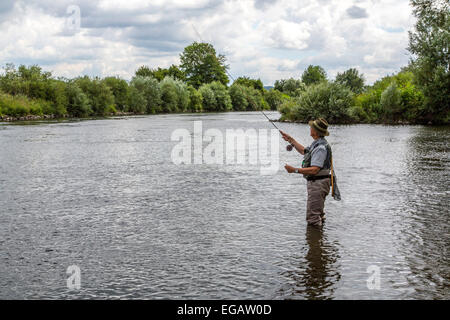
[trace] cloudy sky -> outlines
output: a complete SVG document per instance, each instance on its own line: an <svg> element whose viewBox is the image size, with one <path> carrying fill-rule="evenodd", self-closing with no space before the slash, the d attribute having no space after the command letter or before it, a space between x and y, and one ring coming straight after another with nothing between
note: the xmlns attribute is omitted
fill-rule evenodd
<svg viewBox="0 0 450 320"><path fill-rule="evenodd" d="M79 0L0 0L0 62L2 66L9 62L16 64L38 64L55 75L71 78L80 75L101 76L116 75L129 80L140 65L158 66L165 67L179 63L179 56L184 47L195 41L211 42L218 52L224 54L230 67L229 72L234 78L244 75L261 79L265 85L272 85L275 80L290 77L298 78L309 64L320 65L326 69L329 78L333 79L336 73L354 66L363 72L368 83L397 70L408 63L408 32L414 24L408 0Z"/></svg>

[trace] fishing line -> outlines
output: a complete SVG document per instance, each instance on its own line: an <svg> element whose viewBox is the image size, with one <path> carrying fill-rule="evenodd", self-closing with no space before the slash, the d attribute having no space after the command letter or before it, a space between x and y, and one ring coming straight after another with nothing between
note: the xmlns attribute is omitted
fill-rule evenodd
<svg viewBox="0 0 450 320"><path fill-rule="evenodd" d="M270 120L263 110L259 110L265 117L280 133L281 135L281 130L274 124L272 120ZM251 104L252 104L255 110L259 108L255 108L255 106L252 99L248 99L248 95L245 92L241 91L242 95L243 93L245 97L246 96L248 102L249 100ZM194 24L191 24L195 32L200 39L203 44L203 41L201 36L197 29L195 28ZM286 150L288 151L292 151L294 147L295 146L291 143L290 143L286 146ZM233 81L234 84L235 80L233 76L229 73L226 67L224 68L226 73Z"/></svg>

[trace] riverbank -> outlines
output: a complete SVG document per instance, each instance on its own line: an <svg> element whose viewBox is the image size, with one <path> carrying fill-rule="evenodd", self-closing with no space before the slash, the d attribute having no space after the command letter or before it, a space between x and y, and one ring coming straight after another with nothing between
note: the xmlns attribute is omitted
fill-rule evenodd
<svg viewBox="0 0 450 320"><path fill-rule="evenodd" d="M78 120L86 120L95 118L99 117L72 117L69 115L64 115L60 116L51 114L52 115L29 115L17 117L10 116L6 115L0 116L0 122L18 122L31 121L56 120L60 119L65 120L69 119ZM417 123L412 123L408 121L404 120L399 120L395 121L384 121L368 123L369 122L361 122L353 121L349 122L329 123L335 125L370 124L391 125L414 125ZM117 117L130 116L141 116L149 114L142 113L120 112L115 113L111 113L99 118ZM289 123L307 124L309 122L307 121L298 120L282 119L282 117L278 119L271 119L272 122ZM427 123L423 123L423 125L434 125L431 121ZM254 112L253 110L248 112ZM165 113L159 113L162 114L167 114Z"/></svg>
<svg viewBox="0 0 450 320"><path fill-rule="evenodd" d="M371 122L373 123L363 122L352 122L334 123L330 123L333 124L347 125L356 124L371 124L392 125L413 125L415 124L405 120L396 120L398 121ZM277 120L272 120L272 122L291 123L306 124L309 122L307 121L293 120L285 119L281 119L281 118ZM429 122L425 125L433 125L431 124L433 123Z"/></svg>
<svg viewBox="0 0 450 320"><path fill-rule="evenodd" d="M53 115L29 115L17 117L10 116L6 115L2 116L0 114L0 122L8 122L29 121L36 121L49 120L68 119L83 120L88 119L92 119L92 117L72 117L69 115L55 115L51 114ZM117 112L119 113L114 113L106 115L104 116L107 117L118 117L125 116L144 115L142 114L131 113L121 112Z"/></svg>

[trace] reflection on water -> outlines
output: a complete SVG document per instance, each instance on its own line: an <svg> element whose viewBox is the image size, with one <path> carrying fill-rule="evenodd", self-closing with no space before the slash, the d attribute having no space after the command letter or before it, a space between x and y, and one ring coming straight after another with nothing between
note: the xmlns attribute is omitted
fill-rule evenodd
<svg viewBox="0 0 450 320"><path fill-rule="evenodd" d="M403 208L401 226L399 236L410 271L407 274L407 286L416 288L413 296L418 299L449 297L450 277L450 271L448 267L450 263L447 249L450 245L450 231L449 227L450 221L449 207L450 201L450 149L449 145L450 133L445 127L420 128L408 143L408 152L405 160L406 164L404 173L407 178L402 182L403 194ZM421 288L434 288L432 295L426 290Z"/></svg>
<svg viewBox="0 0 450 320"><path fill-rule="evenodd" d="M334 297L334 292L339 283L340 278L339 265L338 245L328 240L323 229L312 226L307 226L305 234L307 247L305 256L295 256L293 265L296 269L283 272L281 274L289 280L292 284L288 287L282 289L279 293L282 298L289 299L297 298L314 300L317 299L330 299Z"/></svg>
<svg viewBox="0 0 450 320"><path fill-rule="evenodd" d="M176 142L170 141L171 132L182 127L192 132L194 121L202 120L204 129L268 129L272 128L262 114L240 113L142 116L111 120L50 122L33 125L0 124L0 276L0 299L38 298L87 299L91 298L152 299L184 298L209 299L449 299L450 269L447 248L450 244L449 233L450 127L356 125L348 126L331 126L328 140L333 147L334 163L343 200L339 203L330 197L326 199L327 221L321 230L308 228L305 220L306 184L302 176L285 174L284 163L300 167L302 158L294 152L287 152L280 138L280 170L274 175L263 177L255 166L195 165L174 166L169 155ZM311 144L308 125L280 123L279 127L305 144ZM66 288L67 266L80 266L82 279L81 290L74 292ZM381 274L380 290L367 288L368 266L378 266Z"/></svg>

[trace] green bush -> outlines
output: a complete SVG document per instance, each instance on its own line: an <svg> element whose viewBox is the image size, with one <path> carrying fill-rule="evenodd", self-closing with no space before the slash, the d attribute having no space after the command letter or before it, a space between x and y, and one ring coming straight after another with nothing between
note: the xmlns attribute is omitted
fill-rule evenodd
<svg viewBox="0 0 450 320"><path fill-rule="evenodd" d="M47 104L47 105L51 106L51 103L44 101L31 99L25 96L21 95L17 95L15 96L8 94L0 92L0 114L15 117L20 117L28 115L43 115L43 105Z"/></svg>
<svg viewBox="0 0 450 320"><path fill-rule="evenodd" d="M171 77L166 77L168 81L172 81L175 87L177 94L178 101L177 102L177 112L185 112L188 110L189 104L190 92L189 92L187 84L179 80L175 79Z"/></svg>
<svg viewBox="0 0 450 320"><path fill-rule="evenodd" d="M117 77L108 77L102 80L109 87L111 91L114 96L115 104L118 110L122 111L126 111L128 100L129 95L128 92L128 83L124 80Z"/></svg>
<svg viewBox="0 0 450 320"><path fill-rule="evenodd" d="M112 105L114 105L114 96L111 91L109 87L102 81L98 78L94 78L92 79L86 76L85 77L77 78L75 82L82 90L86 94L89 99L90 105L95 116L96 115L102 116L107 114Z"/></svg>
<svg viewBox="0 0 450 320"><path fill-rule="evenodd" d="M66 92L66 83L62 81L56 80L51 80L49 83L48 90L47 99L53 103L54 110L53 114L59 116L67 115L68 99Z"/></svg>
<svg viewBox="0 0 450 320"><path fill-rule="evenodd" d="M203 103L203 110L208 112L209 111L216 111L216 100L214 92L209 84L205 84L207 85L202 85L198 90L202 97Z"/></svg>
<svg viewBox="0 0 450 320"><path fill-rule="evenodd" d="M233 110L238 111L244 111L246 110L249 103L247 98L245 92L247 88L243 85L237 84L238 83L233 83L233 85L229 88L229 92L232 103Z"/></svg>
<svg viewBox="0 0 450 320"><path fill-rule="evenodd" d="M206 111L210 111L221 112L228 111L232 109L232 102L228 91L226 87L221 83L215 80L214 82L202 85L199 89L199 91L202 95L203 99L203 109Z"/></svg>
<svg viewBox="0 0 450 320"><path fill-rule="evenodd" d="M127 106L128 106L125 111L130 112L137 114L142 114L146 112L147 108L147 102L146 97L145 97L143 92L139 91L134 85L130 85L128 92L128 99Z"/></svg>
<svg viewBox="0 0 450 320"><path fill-rule="evenodd" d="M380 105L383 111L383 115L385 119L390 120L396 120L398 116L402 111L401 98L400 92L397 88L396 82L392 82L381 94Z"/></svg>
<svg viewBox="0 0 450 320"><path fill-rule="evenodd" d="M163 112L169 113L178 111L178 107L179 99L177 90L177 86L172 78L168 77L165 77L161 82L160 84L161 92L162 108Z"/></svg>
<svg viewBox="0 0 450 320"><path fill-rule="evenodd" d="M288 79L284 79L275 81L274 88L276 90L288 95L292 97L296 96L300 96L302 92L306 91L306 85L301 80L293 79L295 78L290 78Z"/></svg>
<svg viewBox="0 0 450 320"><path fill-rule="evenodd" d="M203 98L200 92L192 86L188 86L189 96L189 105L188 110L191 112L201 112L202 110L202 106Z"/></svg>
<svg viewBox="0 0 450 320"><path fill-rule="evenodd" d="M68 100L67 113L72 117L84 117L88 116L92 114L92 110L90 105L90 101L88 97L75 82L70 82L66 88L66 93Z"/></svg>
<svg viewBox="0 0 450 320"><path fill-rule="evenodd" d="M270 110L278 110L278 109L284 101L285 99L280 91L276 90L277 89L273 89L271 90L265 91L264 96L265 101L267 102L270 108Z"/></svg>
<svg viewBox="0 0 450 320"><path fill-rule="evenodd" d="M158 113L162 111L161 106L161 90L159 82L155 78L149 77L135 76L131 82L131 86L135 87L146 99L146 112L150 114Z"/></svg>
<svg viewBox="0 0 450 320"><path fill-rule="evenodd" d="M306 122L306 121L322 117L326 118L331 123L347 123L353 120L350 113L350 107L353 106L353 94L348 88L336 83L321 82L321 83L307 87L306 91L299 98L293 98L294 102L290 101L285 105L280 108L280 112L284 113L284 117L293 120L302 121ZM289 110L286 108L292 108Z"/></svg>

